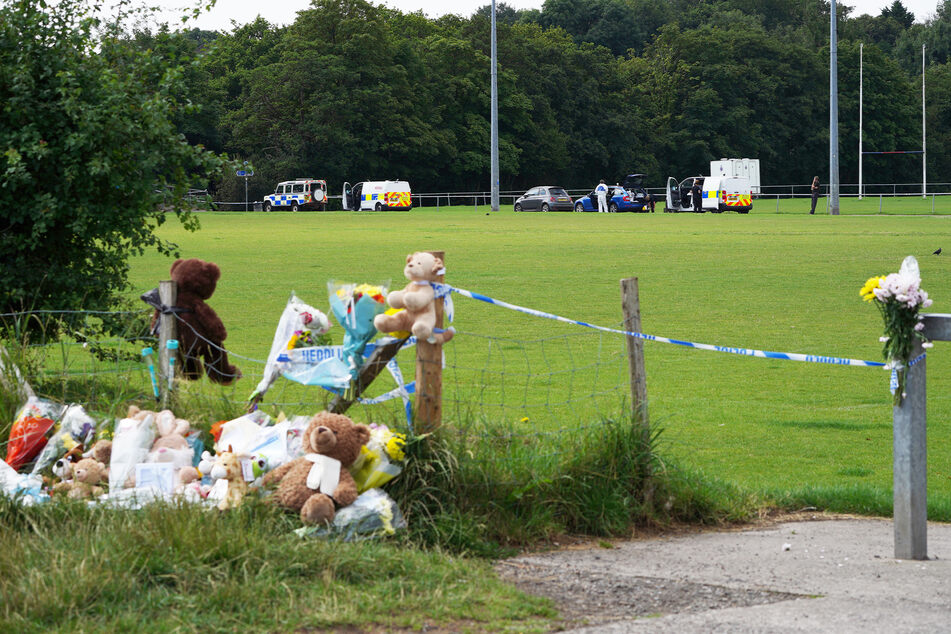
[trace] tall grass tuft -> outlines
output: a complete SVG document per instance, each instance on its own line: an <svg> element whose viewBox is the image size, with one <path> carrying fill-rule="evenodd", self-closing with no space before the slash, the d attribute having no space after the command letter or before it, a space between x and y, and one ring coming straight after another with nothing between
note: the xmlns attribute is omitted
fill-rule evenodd
<svg viewBox="0 0 951 634"><path fill-rule="evenodd" d="M627 536L636 525L697 521L710 524L749 519L757 509L756 499L722 483L711 483L696 475L668 466L654 451L658 433L646 438L624 415L554 434L519 433L516 428L475 422L442 430L429 437L412 439L407 446L406 469L389 489L411 524L410 539L426 545L483 556L496 556L510 549L567 533L603 536Z"/></svg>

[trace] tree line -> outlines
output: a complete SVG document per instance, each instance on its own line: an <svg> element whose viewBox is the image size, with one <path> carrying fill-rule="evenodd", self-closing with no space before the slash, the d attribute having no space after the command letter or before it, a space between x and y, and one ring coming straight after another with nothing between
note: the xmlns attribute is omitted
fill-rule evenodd
<svg viewBox="0 0 951 634"><path fill-rule="evenodd" d="M580 188L635 172L647 173L650 186L663 186L667 175L682 177L705 172L710 160L725 157L760 158L764 184L808 183L817 173L824 182L828 176L829 3L823 0L547 0L540 10L517 10L497 4L500 165L501 189L516 190L545 182ZM178 31L137 32L134 40L142 47L198 54L188 82L200 111L183 116L178 124L189 140L253 163L256 173L249 186L257 200L281 180L304 176L325 178L334 193L343 181L396 178L409 180L415 191L483 191L489 189L490 83L490 6L468 17L407 14L360 0L316 0L283 28L259 19L226 32ZM928 173L938 181L951 165L947 121L951 116L951 0L944 0L933 17L922 24L897 0L876 15L851 16L849 7L838 5L840 166L842 183L858 182L859 43L864 43L864 148L870 152L921 149L921 44L927 44ZM864 182L920 182L921 155L866 156ZM225 177L215 184L221 199L243 200L244 181Z"/></svg>

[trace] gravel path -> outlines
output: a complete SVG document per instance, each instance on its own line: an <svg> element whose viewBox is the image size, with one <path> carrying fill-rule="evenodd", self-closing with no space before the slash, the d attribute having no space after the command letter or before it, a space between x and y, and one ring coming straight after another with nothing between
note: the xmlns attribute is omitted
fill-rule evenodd
<svg viewBox="0 0 951 634"><path fill-rule="evenodd" d="M668 535L625 542L591 542L544 553L528 554L497 563L498 574L524 591L552 598L564 618L562 629L590 632L681 632L685 631L772 632L920 632L951 631L951 524L928 524L929 561L894 560L893 524L888 520L863 519L815 515L737 530Z"/></svg>

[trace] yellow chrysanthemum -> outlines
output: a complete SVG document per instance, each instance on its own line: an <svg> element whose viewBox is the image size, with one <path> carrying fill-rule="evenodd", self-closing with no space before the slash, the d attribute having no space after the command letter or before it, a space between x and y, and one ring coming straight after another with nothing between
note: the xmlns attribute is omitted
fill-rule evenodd
<svg viewBox="0 0 951 634"><path fill-rule="evenodd" d="M880 287L881 282L885 279L884 276L876 276L868 279L865 284L860 290L860 294L864 301L872 301L875 299L874 290Z"/></svg>
<svg viewBox="0 0 951 634"><path fill-rule="evenodd" d="M405 434L394 434L386 443L386 453L393 459L399 461L403 460L405 456L403 449L406 443Z"/></svg>

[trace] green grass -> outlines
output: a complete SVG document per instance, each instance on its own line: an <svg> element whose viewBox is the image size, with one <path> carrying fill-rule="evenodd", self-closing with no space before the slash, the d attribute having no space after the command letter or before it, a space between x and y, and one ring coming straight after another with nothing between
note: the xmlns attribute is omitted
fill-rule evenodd
<svg viewBox="0 0 951 634"><path fill-rule="evenodd" d="M951 219L945 216L816 216L755 212L748 214L519 214L466 207L396 213L202 214L202 231L191 235L170 223L161 234L180 245L183 256L216 260L224 273L211 303L229 327L228 348L255 359L265 358L276 320L291 289L319 307L326 306L326 280L400 280L405 253L420 249L445 250L449 283L517 304L615 328L621 322L618 279L638 276L644 332L675 338L742 347L880 360L880 316L858 298L858 290L868 276L895 271L906 254L920 259L924 286L936 301L932 312L951 311L951 258L930 255L937 247L951 245ZM859 484L881 492L891 487L891 409L884 370L817 365L718 354L649 342L645 344L651 417L661 427L660 453L687 466L756 492L795 491L811 487ZM951 439L947 422L951 417L951 359L939 343L929 357L929 498L938 505L951 498ZM573 332L575 328L456 297L456 325L461 331L525 342ZM168 261L154 255L132 261L132 281L143 291L167 276ZM484 366L487 346L460 335L454 343L459 365ZM550 425L544 417L531 419L532 427Z"/></svg>
<svg viewBox="0 0 951 634"><path fill-rule="evenodd" d="M301 539L292 534L294 519L252 499L236 511L224 514L191 507L155 505L139 511L106 511L89 509L83 504L49 504L25 510L6 498L0 498L0 630L10 632L85 631L91 632L256 631L366 631L419 630L438 625L457 631L547 631L555 614L548 601L512 591L495 577L488 563L379 542L345 544L317 539Z"/></svg>
<svg viewBox="0 0 951 634"><path fill-rule="evenodd" d="M24 509L0 498L0 631L233 631L240 626L274 630L447 628L454 631L545 631L557 624L550 603L521 594L499 583L488 564L455 553L495 557L512 547L566 532L624 536L633 522L741 522L766 505L887 515L891 508L891 410L885 371L756 359L645 342L653 444L647 452L625 418L624 339L612 334L575 334L580 329L455 297L459 335L447 348L447 405L441 434L430 441L410 443L407 470L389 486L412 528L393 541L350 544L299 539L290 532L298 520L251 499L239 511L225 514L162 505L135 512L98 512L81 505L50 504ZM928 255L938 246L951 245L951 219L946 216L810 216L796 212L763 214L760 206L752 215L677 215L518 214L465 208L414 211L407 214L340 213L202 214L202 231L192 235L169 223L160 233L180 245L183 255L218 262L224 274L211 303L230 329L227 345L247 377L231 388L217 388L204 381L180 385L174 409L206 431L212 421L235 416L256 382L289 291L323 309L328 279L401 282L405 253L420 249L445 250L449 283L506 301L610 327L620 325L619 278L638 276L644 332L681 339L760 349L879 359L880 317L857 296L867 276L895 271L905 255L917 254L936 312L948 311L948 258ZM87 378L90 349L60 344L23 350L45 393L82 401L84 391L104 412L120 413L130 399L148 405L147 373L126 361L97 364L104 372ZM929 357L929 517L951 521L949 360L940 343ZM281 381L262 406L271 413L309 414L320 408L326 392ZM133 297L166 278L170 261L152 254L132 261ZM400 422L398 414L379 406L352 409L354 419ZM64 380L54 371L58 363L77 372ZM659 476L649 484L641 477L648 465ZM0 389L4 409L12 407L11 396Z"/></svg>

